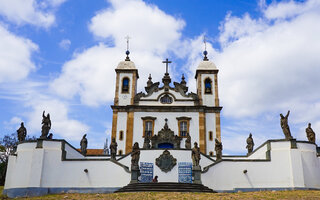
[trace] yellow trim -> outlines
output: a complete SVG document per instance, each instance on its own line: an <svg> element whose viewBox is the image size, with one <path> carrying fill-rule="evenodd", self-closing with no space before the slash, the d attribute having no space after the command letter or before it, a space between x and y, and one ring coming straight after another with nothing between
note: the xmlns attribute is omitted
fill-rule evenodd
<svg viewBox="0 0 320 200"><path fill-rule="evenodd" d="M216 118L216 137L221 143L221 132L220 117L220 113L217 113L215 114Z"/></svg>
<svg viewBox="0 0 320 200"><path fill-rule="evenodd" d="M115 92L114 105L118 105L119 101L119 75L120 77L119 73L116 73L116 85Z"/></svg>
<svg viewBox="0 0 320 200"><path fill-rule="evenodd" d="M117 126L117 124L118 112L114 111L113 113L112 126L112 138L116 138Z"/></svg>
<svg viewBox="0 0 320 200"><path fill-rule="evenodd" d="M218 89L218 78L217 74L214 74L214 78L215 92L215 106L218 107L219 105Z"/></svg>
<svg viewBox="0 0 320 200"><path fill-rule="evenodd" d="M131 105L135 104L134 103L134 97L136 93L137 81L137 73L135 72L133 72L132 77L132 81L131 96Z"/></svg>
<svg viewBox="0 0 320 200"><path fill-rule="evenodd" d="M199 99L199 104L202 105L202 83L201 85L202 81L201 80L202 74L200 74L198 75L197 84L197 92Z"/></svg>
<svg viewBox="0 0 320 200"><path fill-rule="evenodd" d="M205 154L206 154L206 136L205 119L205 113L203 112L199 112L199 139L200 151Z"/></svg>
<svg viewBox="0 0 320 200"><path fill-rule="evenodd" d="M126 134L127 132L126 137L126 146L125 150L126 154L131 152L132 151L133 139L133 131L134 123L133 125L134 119L134 112L128 112L127 115L127 127Z"/></svg>

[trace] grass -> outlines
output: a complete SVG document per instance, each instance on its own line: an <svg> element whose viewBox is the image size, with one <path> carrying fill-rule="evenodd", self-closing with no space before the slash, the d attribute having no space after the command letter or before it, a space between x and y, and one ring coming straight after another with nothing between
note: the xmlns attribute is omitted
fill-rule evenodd
<svg viewBox="0 0 320 200"><path fill-rule="evenodd" d="M16 198L16 199L39 200L55 200L59 199L74 200L99 200L103 199L110 200L190 200L188 199L197 200L255 200L259 199L272 200L279 200L277 199L286 200L316 200L320 199L320 191L316 190L297 190L293 191L273 191L251 192L225 193L217 193L213 194L207 193L180 193L176 192L172 193L160 192L148 192L126 193L99 194L62 194L48 195L39 197L25 198ZM0 199L7 199L7 197L1 195ZM2 195L2 193L3 187L0 187L0 191Z"/></svg>

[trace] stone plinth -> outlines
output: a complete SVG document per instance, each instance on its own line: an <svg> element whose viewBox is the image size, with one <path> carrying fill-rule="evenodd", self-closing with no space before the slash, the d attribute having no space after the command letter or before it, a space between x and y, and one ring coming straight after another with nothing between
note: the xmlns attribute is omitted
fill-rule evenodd
<svg viewBox="0 0 320 200"><path fill-rule="evenodd" d="M203 183L201 181L201 166L193 166L192 169L193 183L199 184Z"/></svg>

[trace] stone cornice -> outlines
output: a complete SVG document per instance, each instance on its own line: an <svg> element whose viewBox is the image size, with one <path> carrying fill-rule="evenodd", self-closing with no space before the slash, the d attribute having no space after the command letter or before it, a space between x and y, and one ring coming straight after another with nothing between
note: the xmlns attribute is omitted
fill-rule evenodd
<svg viewBox="0 0 320 200"><path fill-rule="evenodd" d="M140 105L136 105L118 106L113 105L110 107L114 110L112 111L123 112L196 112L215 113L220 113L222 107L217 107L199 106L201 105L193 106L160 106Z"/></svg>

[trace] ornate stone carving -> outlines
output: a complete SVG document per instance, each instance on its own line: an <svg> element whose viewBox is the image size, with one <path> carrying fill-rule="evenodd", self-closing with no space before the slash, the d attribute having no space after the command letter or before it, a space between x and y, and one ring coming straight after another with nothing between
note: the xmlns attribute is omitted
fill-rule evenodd
<svg viewBox="0 0 320 200"><path fill-rule="evenodd" d="M86 136L86 134L84 134L82 140L80 141L81 153L85 156L87 153L87 146L88 142Z"/></svg>
<svg viewBox="0 0 320 200"><path fill-rule="evenodd" d="M45 111L43 111L43 113L42 118L43 116L42 123L42 129L40 139L47 139L48 133L49 135L49 130L51 129L51 125L50 114L48 113L46 117L45 115Z"/></svg>
<svg viewBox="0 0 320 200"><path fill-rule="evenodd" d="M147 136L145 136L144 141L143 148L146 149L150 149L151 148L150 141L149 137Z"/></svg>
<svg viewBox="0 0 320 200"><path fill-rule="evenodd" d="M112 141L110 145L111 159L114 160L116 159L117 146L118 146L116 141L115 138L112 138Z"/></svg>
<svg viewBox="0 0 320 200"><path fill-rule="evenodd" d="M131 155L131 168L139 168L139 164L137 163L139 163L140 155L140 151L138 142L135 142Z"/></svg>
<svg viewBox="0 0 320 200"><path fill-rule="evenodd" d="M249 135L249 136L246 141L247 142L247 146L246 147L248 150L248 154L249 154L253 151L254 143L251 132Z"/></svg>
<svg viewBox="0 0 320 200"><path fill-rule="evenodd" d="M172 156L168 150L166 150L157 158L156 159L156 165L163 171L167 173L167 172L171 171L176 164L177 159Z"/></svg>
<svg viewBox="0 0 320 200"><path fill-rule="evenodd" d="M216 156L216 160L218 160L222 159L222 152L223 146L221 142L217 139L215 139L215 146Z"/></svg>
<svg viewBox="0 0 320 200"><path fill-rule="evenodd" d="M280 120L280 124L282 129L285 136L285 139L288 140L293 139L291 135L290 129L288 123L288 117L290 113L290 110L288 111L286 116L283 116L283 114L280 114L281 119Z"/></svg>
<svg viewBox="0 0 320 200"><path fill-rule="evenodd" d="M165 124L163 128L158 132L158 135L154 135L151 139L152 143L152 148L159 148L159 144L168 143L173 145L173 148L175 148L179 149L182 138L176 135L174 135L174 133L168 126L167 121L169 120L165 119Z"/></svg>
<svg viewBox="0 0 320 200"><path fill-rule="evenodd" d="M198 146L197 142L194 143L194 148L192 148L192 153L191 157L192 157L193 166L199 166L200 158L201 160L200 152L200 148Z"/></svg>
<svg viewBox="0 0 320 200"><path fill-rule="evenodd" d="M311 123L309 123L307 128L306 129L306 134L309 142L315 143L316 138L315 137L315 133L311 127Z"/></svg>
<svg viewBox="0 0 320 200"><path fill-rule="evenodd" d="M17 130L18 140L20 142L24 141L27 134L27 131L25 127L24 128L24 123L22 122L21 121L21 125L19 129Z"/></svg>

